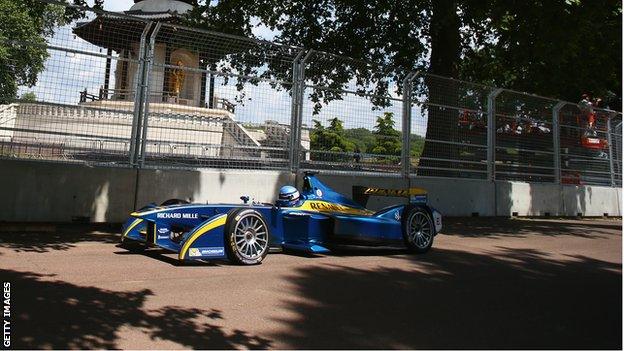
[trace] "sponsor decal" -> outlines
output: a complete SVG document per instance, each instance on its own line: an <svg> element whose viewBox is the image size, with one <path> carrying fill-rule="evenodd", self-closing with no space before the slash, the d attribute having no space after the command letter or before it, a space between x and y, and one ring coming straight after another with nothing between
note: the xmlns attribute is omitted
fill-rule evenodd
<svg viewBox="0 0 624 351"><path fill-rule="evenodd" d="M395 210L394 217L397 221L400 221L401 217L399 211L397 210L396 212Z"/></svg>
<svg viewBox="0 0 624 351"><path fill-rule="evenodd" d="M419 195L417 196L411 196L410 199L411 202L420 203L426 203L427 201L427 196L425 195Z"/></svg>
<svg viewBox="0 0 624 351"><path fill-rule="evenodd" d="M177 213L166 212L162 213L157 213L157 218L162 219L197 219L199 218L197 213Z"/></svg>
<svg viewBox="0 0 624 351"><path fill-rule="evenodd" d="M159 235L158 234L157 239L168 239L170 238L169 235Z"/></svg>
<svg viewBox="0 0 624 351"><path fill-rule="evenodd" d="M366 188L364 191L364 195L388 196L401 197L407 197L411 195L425 195L426 191L420 188L398 189L393 189L371 188Z"/></svg>
<svg viewBox="0 0 624 351"><path fill-rule="evenodd" d="M287 214L290 216L310 216L310 214L306 213L298 212L292 211L294 212L288 212Z"/></svg>
<svg viewBox="0 0 624 351"><path fill-rule="evenodd" d="M316 189L316 195L317 197L321 197L323 196L323 192L319 189Z"/></svg>
<svg viewBox="0 0 624 351"><path fill-rule="evenodd" d="M190 248L189 251L189 256L192 257L207 257L224 256L225 254L224 247L200 247L198 248Z"/></svg>
<svg viewBox="0 0 624 351"><path fill-rule="evenodd" d="M222 247L201 247L197 249L199 249L201 256L223 256L224 254L224 248Z"/></svg>
<svg viewBox="0 0 624 351"><path fill-rule="evenodd" d="M168 231L168 228L160 228L159 230L158 228L158 233L163 234L168 233L169 229Z"/></svg>
<svg viewBox="0 0 624 351"><path fill-rule="evenodd" d="M332 203L324 201L306 201L302 206L297 209L304 210L310 210L322 212L332 212L352 214L361 214L363 215L372 213L371 211L355 208L339 204Z"/></svg>

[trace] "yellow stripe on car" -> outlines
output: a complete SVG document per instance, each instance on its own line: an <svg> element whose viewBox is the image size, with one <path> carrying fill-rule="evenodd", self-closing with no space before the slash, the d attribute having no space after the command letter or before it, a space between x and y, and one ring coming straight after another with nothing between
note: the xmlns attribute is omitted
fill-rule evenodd
<svg viewBox="0 0 624 351"><path fill-rule="evenodd" d="M130 231L135 227L142 222L143 222L143 219L137 218L139 219L136 219L131 223L123 234L123 237L127 236Z"/></svg>
<svg viewBox="0 0 624 351"><path fill-rule="evenodd" d="M182 248L179 254L179 259L183 260L188 250L195 240L207 232L217 227L225 225L227 217L227 214L222 214L206 223L194 232L191 236L185 243Z"/></svg>

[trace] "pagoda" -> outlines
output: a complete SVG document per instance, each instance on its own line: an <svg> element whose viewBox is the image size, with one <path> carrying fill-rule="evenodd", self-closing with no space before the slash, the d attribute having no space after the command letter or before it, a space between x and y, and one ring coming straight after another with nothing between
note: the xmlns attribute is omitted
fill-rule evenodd
<svg viewBox="0 0 624 351"><path fill-rule="evenodd" d="M134 101L141 38L144 28L144 22L133 20L129 16L151 21L171 23L179 23L197 4L197 0L134 0L135 4L128 10L122 12L123 16L117 16L113 13L103 14L88 22L80 23L72 30L76 35L90 43L107 50L107 59L102 86L98 93L81 91L80 103L88 103L94 101ZM184 68L194 69L201 68L201 53L175 47L171 43L157 42L154 52L153 63L160 68L150 72L150 89L148 99L152 103L178 105L201 108L216 108L213 89L213 80L210 76L210 90L206 99L207 73L191 73ZM234 106L226 101L220 101L222 108L233 111ZM114 73L112 71L113 51L119 54ZM114 86L111 86L111 74L114 74ZM173 66L180 66L181 69L163 68Z"/></svg>

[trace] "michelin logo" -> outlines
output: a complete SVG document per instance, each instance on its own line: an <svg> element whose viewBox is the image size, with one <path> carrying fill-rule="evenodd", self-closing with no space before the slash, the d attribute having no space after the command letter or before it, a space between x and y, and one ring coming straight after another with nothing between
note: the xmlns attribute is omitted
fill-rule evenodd
<svg viewBox="0 0 624 351"><path fill-rule="evenodd" d="M224 248L222 247L202 247L198 248L190 248L189 251L189 257L205 257L224 256Z"/></svg>

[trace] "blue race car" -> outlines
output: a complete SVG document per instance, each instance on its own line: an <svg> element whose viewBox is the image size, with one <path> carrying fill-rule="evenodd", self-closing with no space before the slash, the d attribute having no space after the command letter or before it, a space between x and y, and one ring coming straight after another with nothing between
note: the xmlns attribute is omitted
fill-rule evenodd
<svg viewBox="0 0 624 351"><path fill-rule="evenodd" d="M353 187L354 201L334 191L320 181L311 173L305 173L301 193L292 186L282 187L276 204L258 203L249 203L249 198L242 195L243 204L192 204L179 200L168 200L160 206L149 205L133 213L123 227L122 246L132 250L156 247L177 253L179 261L194 260L228 259L238 264L249 265L261 263L271 248L285 249L310 253L326 253L337 247L347 246L402 246L416 253L423 253L429 250L436 234L442 229L442 217L440 213L427 205L427 196L424 190L417 188L399 190L361 187ZM409 203L391 206L376 212L366 209L365 205L370 196L409 197Z"/></svg>

